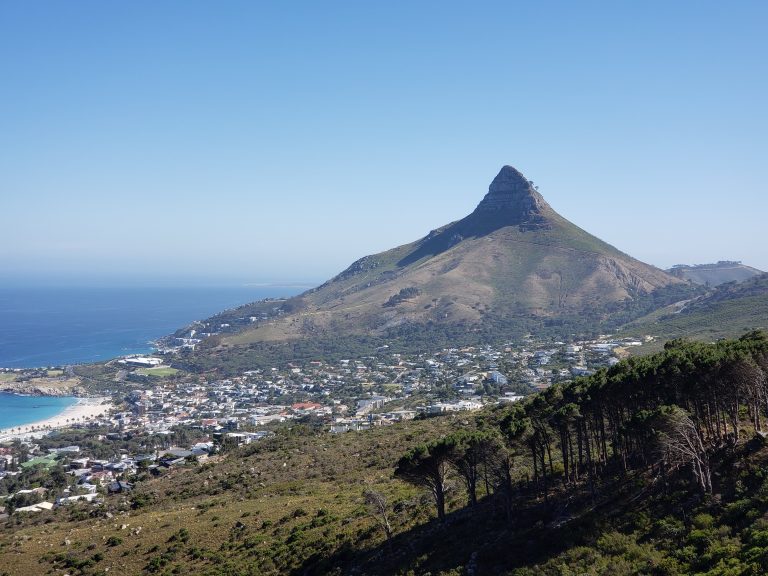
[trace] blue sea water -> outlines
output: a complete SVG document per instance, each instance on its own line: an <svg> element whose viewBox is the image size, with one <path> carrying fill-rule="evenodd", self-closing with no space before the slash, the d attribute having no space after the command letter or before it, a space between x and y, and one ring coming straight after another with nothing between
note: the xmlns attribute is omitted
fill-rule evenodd
<svg viewBox="0 0 768 576"><path fill-rule="evenodd" d="M171 333L195 320L203 319L223 310L264 298L296 295L306 287L286 286L239 286L208 288L195 287L165 288L130 287L126 288L0 288L0 367L21 368L62 365L106 360L120 355L151 352L150 341Z"/></svg>
<svg viewBox="0 0 768 576"><path fill-rule="evenodd" d="M69 397L42 397L14 395L0 392L0 429L11 428L43 420L55 416L76 402L77 398Z"/></svg>

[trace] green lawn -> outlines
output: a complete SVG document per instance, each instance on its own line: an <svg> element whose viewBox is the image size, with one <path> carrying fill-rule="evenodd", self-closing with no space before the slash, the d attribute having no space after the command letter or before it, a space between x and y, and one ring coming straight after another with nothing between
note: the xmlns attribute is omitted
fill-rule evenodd
<svg viewBox="0 0 768 576"><path fill-rule="evenodd" d="M175 374L180 371L174 368L168 367L157 367L155 368L141 368L135 371L137 372L135 373L146 376L167 377Z"/></svg>
<svg viewBox="0 0 768 576"><path fill-rule="evenodd" d="M21 464L21 468L29 468L38 465L42 464L49 468L56 464L57 456L56 454L49 454L49 455L33 458Z"/></svg>

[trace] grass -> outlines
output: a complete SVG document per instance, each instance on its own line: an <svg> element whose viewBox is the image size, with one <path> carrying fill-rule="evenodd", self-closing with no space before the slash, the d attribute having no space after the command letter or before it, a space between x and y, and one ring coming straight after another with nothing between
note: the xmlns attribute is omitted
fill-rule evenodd
<svg viewBox="0 0 768 576"><path fill-rule="evenodd" d="M33 458L21 464L21 468L30 468L39 465L43 465L48 468L52 467L56 464L57 458L57 454L49 454L49 455Z"/></svg>
<svg viewBox="0 0 768 576"><path fill-rule="evenodd" d="M324 566L322 558L331 558L341 550L377 546L384 541L383 532L366 510L362 496L365 487L384 493L392 506L400 504L390 519L395 530L402 533L433 516L430 502L422 503L418 490L391 477L398 456L416 443L438 436L462 424L458 418L446 417L336 436L325 432L316 435L300 424L285 428L275 437L219 458L218 462L169 470L161 478L141 481L128 499L119 495L106 498L112 518L94 512L94 507L82 504L22 519L0 531L0 567L10 575L56 573L97 574L109 567L109 573L130 574L287 574L301 572L305 562L315 565L316 573L330 573L333 566ZM94 560L81 572L66 569L68 562ZM144 505L131 507L131 501L140 501Z"/></svg>
<svg viewBox="0 0 768 576"><path fill-rule="evenodd" d="M751 330L768 327L768 296L754 296L731 301L720 302L705 309L686 314L676 314L659 318L650 318L645 322L628 327L624 332L628 335L637 335L652 334L659 337L660 341L683 337L697 340L712 341L722 338L737 337Z"/></svg>
<svg viewBox="0 0 768 576"><path fill-rule="evenodd" d="M514 526L481 500L475 513L463 507L465 500L461 484L454 478L448 494L448 524L444 528L429 520L434 517L432 502L419 490L393 478L392 471L398 457L414 445L468 425L469 415L451 415L357 433L331 435L298 423L282 426L275 437L214 459L212 463L172 469L159 478L138 482L132 496L107 496L106 511L82 504L12 520L0 532L0 570L10 575L45 574L199 574L205 576L364 574L511 574L528 576L548 574L678 574L694 572L653 569L680 551L679 538L695 543L729 544L726 557L733 557L741 545L717 523L724 508L717 502L709 510L717 521L708 533L682 528L678 510L702 524L691 511L687 477L672 478L669 489L639 492L638 477L602 485L597 506L585 492L567 500L571 516L559 529L543 524L540 505L515 507ZM745 514L760 526L768 501L753 496L751 475L762 482L768 449L757 447L751 459L725 463L723 470L744 470L731 478L740 480ZM382 530L363 504L363 489L374 489L387 497L394 539L387 547ZM662 528L670 535L657 546ZM744 543L757 538L744 531ZM509 572L516 564L530 567ZM712 573L754 574L765 572L731 572ZM468 570L476 558L479 569ZM671 532L679 524L680 537Z"/></svg>
<svg viewBox="0 0 768 576"><path fill-rule="evenodd" d="M78 378L68 378L64 380L60 380L56 378L43 377L45 378L33 378L28 381L29 385L60 390L70 390L81 385L82 381Z"/></svg>
<svg viewBox="0 0 768 576"><path fill-rule="evenodd" d="M16 380L17 376L16 374L12 373L0 372L0 383L3 382L12 382Z"/></svg>
<svg viewBox="0 0 768 576"><path fill-rule="evenodd" d="M174 375L179 372L179 370L171 367L157 367L155 368L141 368L135 371L136 373L141 375L148 376L154 376L158 377L163 378Z"/></svg>

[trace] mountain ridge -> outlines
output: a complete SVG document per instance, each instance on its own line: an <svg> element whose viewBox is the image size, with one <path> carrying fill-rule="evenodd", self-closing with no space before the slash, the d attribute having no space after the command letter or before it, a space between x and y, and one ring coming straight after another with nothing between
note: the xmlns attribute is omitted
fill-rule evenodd
<svg viewBox="0 0 768 576"><path fill-rule="evenodd" d="M626 316L640 302L661 290L685 290L686 282L633 258L560 216L521 172L511 166L502 167L473 212L460 219L432 230L424 237L380 253L364 256L323 284L285 302L278 315L246 326L235 335L224 335L220 343L226 346L358 335L386 339L402 333L424 333L424 341L429 340L427 332L491 332L499 337L519 337L538 323L563 324L563 331L597 330L599 324L619 313Z"/></svg>
<svg viewBox="0 0 768 576"><path fill-rule="evenodd" d="M668 273L678 278L698 284L709 286L714 286L735 281L742 282L765 273L753 267L745 265L740 261L720 261L716 263L690 265L678 264L667 270Z"/></svg>
<svg viewBox="0 0 768 576"><path fill-rule="evenodd" d="M768 328L768 272L740 282L734 281L720 284L708 290L702 286L698 287L703 293L695 297L655 311L646 317L640 318L624 327L624 333L635 336L653 334L659 338L658 346L665 340L683 337L696 340L712 341L722 338L738 337L751 330Z"/></svg>

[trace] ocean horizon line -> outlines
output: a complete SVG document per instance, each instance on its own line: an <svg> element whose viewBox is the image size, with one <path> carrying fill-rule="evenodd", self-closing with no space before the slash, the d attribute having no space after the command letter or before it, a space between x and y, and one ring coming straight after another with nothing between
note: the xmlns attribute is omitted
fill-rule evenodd
<svg viewBox="0 0 768 576"><path fill-rule="evenodd" d="M178 288L155 288L125 287L118 289L40 287L34 290L9 287L0 287L0 367L9 369L55 367L102 362L125 355L149 353L154 349L152 343L195 321L204 319L223 311L266 298L289 297L299 293L302 287L248 286L221 288L202 288L195 286Z"/></svg>

